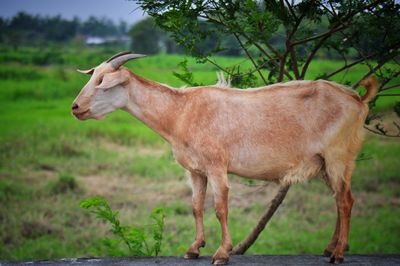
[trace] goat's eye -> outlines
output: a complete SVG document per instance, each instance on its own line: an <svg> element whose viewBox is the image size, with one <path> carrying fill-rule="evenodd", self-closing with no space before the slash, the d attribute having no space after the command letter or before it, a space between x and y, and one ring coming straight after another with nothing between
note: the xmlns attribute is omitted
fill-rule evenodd
<svg viewBox="0 0 400 266"><path fill-rule="evenodd" d="M103 80L103 77L101 77L98 82L99 86L102 82Z"/></svg>

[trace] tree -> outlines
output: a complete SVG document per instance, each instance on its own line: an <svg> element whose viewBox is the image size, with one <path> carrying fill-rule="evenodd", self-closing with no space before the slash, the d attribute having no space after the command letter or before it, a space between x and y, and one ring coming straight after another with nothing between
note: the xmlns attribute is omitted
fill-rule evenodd
<svg viewBox="0 0 400 266"><path fill-rule="evenodd" d="M7 21L5 19L1 18L0 19L0 43L2 42L5 34L5 31L7 27Z"/></svg>
<svg viewBox="0 0 400 266"><path fill-rule="evenodd" d="M90 16L87 20L83 22L79 30L80 33L84 35L101 36L101 37L114 36L118 35L118 30L113 21L105 17L99 18L92 16Z"/></svg>
<svg viewBox="0 0 400 266"><path fill-rule="evenodd" d="M20 12L8 21L3 19L2 31L6 32L3 39L15 47L22 44L28 44L28 45L44 43L48 41L61 42L67 41L76 35L77 30L79 23L77 20L66 20L58 16L51 17L33 16L23 12Z"/></svg>
<svg viewBox="0 0 400 266"><path fill-rule="evenodd" d="M48 16L32 15L22 12L20 12L10 19L4 19L0 18L0 42L7 43L16 48L20 45L46 45L49 43L64 43L74 39L74 37L86 36L117 37L125 36L127 33L127 23L121 20L117 26L112 20L103 17L103 18L90 17L85 21L82 22L76 17L71 20L65 19L60 16Z"/></svg>
<svg viewBox="0 0 400 266"><path fill-rule="evenodd" d="M329 73L320 73L316 78L331 79L361 64L366 65L369 71L350 86L357 88L362 79L372 74L378 75L381 83L380 92L377 97L400 95L390 92L400 87L399 78L400 72L399 64L400 38L400 5L393 0L305 0L301 1L287 0L266 0L262 1L250 0L239 1L229 0L166 1L150 0L136 0L142 9L155 19L157 25L171 33L177 43L183 47L187 53L197 58L199 62L209 62L231 77L233 86L246 87L254 84L257 74L263 84L292 80L301 80L309 77L309 66L318 55L327 54L331 57L342 58L343 65ZM220 65L212 59L213 55L227 48L223 42L217 41L213 49L200 49L199 44L211 37L222 35L228 35L236 40L241 50L251 62L253 66L251 70L244 70L237 66L227 68ZM282 187L255 229L244 241L234 248L233 253L242 255L255 240L286 195L289 187ZM400 136L400 126L395 124L399 131L397 134L390 134L378 123L374 128L366 127L375 133L387 136ZM400 103L396 103L395 110L400 116ZM367 124L375 117L367 118ZM371 107L375 106L373 101Z"/></svg>
<svg viewBox="0 0 400 266"><path fill-rule="evenodd" d="M54 17L49 17L42 19L41 26L43 35L46 40L51 40L57 42L63 42L69 40L75 36L78 28L78 20L70 20L72 21L62 19L59 15Z"/></svg>
<svg viewBox="0 0 400 266"><path fill-rule="evenodd" d="M118 34L122 36L127 35L128 31L128 26L127 22L126 22L122 20L120 22L119 20L118 29Z"/></svg>
<svg viewBox="0 0 400 266"><path fill-rule="evenodd" d="M150 17L140 21L134 25L132 27L129 31L129 35L130 35L132 39L132 43L131 45L132 49L136 52L148 54L155 54L161 52L162 46L161 42L164 37L165 33L156 25L153 19Z"/></svg>

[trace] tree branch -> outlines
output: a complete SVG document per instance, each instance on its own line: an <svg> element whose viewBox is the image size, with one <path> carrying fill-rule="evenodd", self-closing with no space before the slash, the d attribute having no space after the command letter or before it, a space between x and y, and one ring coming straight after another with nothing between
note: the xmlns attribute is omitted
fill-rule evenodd
<svg viewBox="0 0 400 266"><path fill-rule="evenodd" d="M293 28L291 32L287 37L286 45L287 51L290 55L293 71L294 74L296 79L299 79L300 77L297 60L296 53L293 45L292 44L292 39L296 32L304 17L305 17L305 13L303 13L296 21L296 23Z"/></svg>
<svg viewBox="0 0 400 266"><path fill-rule="evenodd" d="M400 89L400 83L398 83L396 84L382 88L382 89L379 90L382 91L383 91L399 87ZM384 94L387 95L389 94Z"/></svg>
<svg viewBox="0 0 400 266"><path fill-rule="evenodd" d="M384 96L400 96L400 94L378 94L377 96L381 97Z"/></svg>
<svg viewBox="0 0 400 266"><path fill-rule="evenodd" d="M244 32L241 32L241 35L246 38L246 39L250 41L261 51L266 54L268 54L257 42L250 37ZM268 43L264 43L270 51L274 53L277 57L281 57L282 56L273 46Z"/></svg>
<svg viewBox="0 0 400 266"><path fill-rule="evenodd" d="M296 54L294 49L291 45L289 48L289 51L290 55L293 71L294 74L296 79L299 79L300 77L298 66L298 64Z"/></svg>
<svg viewBox="0 0 400 266"><path fill-rule="evenodd" d="M382 129L376 130L374 130L370 128L365 125L364 124L364 128L373 133L381 136L390 137L400 137L400 127L397 123L393 122L396 127L397 127L399 131L397 135L392 134L388 134L384 131Z"/></svg>
<svg viewBox="0 0 400 266"><path fill-rule="evenodd" d="M344 29L350 25L344 26L343 24L342 26L336 27L333 28L323 33L313 36L300 40L296 41L292 43L293 46L301 44L312 41L318 39L328 36L328 37L332 35L334 33L343 29Z"/></svg>
<svg viewBox="0 0 400 266"><path fill-rule="evenodd" d="M279 71L278 82L279 82L283 81L283 77L285 69L286 60L288 52L287 50L280 59L279 67Z"/></svg>
<svg viewBox="0 0 400 266"><path fill-rule="evenodd" d="M359 59L349 64L347 64L340 68L332 72L326 76L324 77L327 79L337 74L346 69L351 68L351 67L360 63L376 55L377 53L373 54L371 54L365 57Z"/></svg>
<svg viewBox="0 0 400 266"><path fill-rule="evenodd" d="M270 62L272 60L276 60L276 58L272 58L272 59L265 61L254 69L252 69L252 70L245 73L239 74L240 75L236 75L234 76L239 77L249 75L255 72L256 72L261 69L265 67L269 61Z"/></svg>
<svg viewBox="0 0 400 266"><path fill-rule="evenodd" d="M274 61L276 60L272 60L273 58L263 47L250 37L244 32L243 31L239 33L239 34L249 41L263 54L269 59L271 59L274 65L278 67L281 67ZM211 17L207 14L204 16L200 16L203 18L211 21L227 28L228 29L230 29L230 27L224 23L223 22ZM279 58L283 57L282 56L275 48L268 43L264 44ZM290 80L293 80L293 78L288 71L285 70L284 73Z"/></svg>
<svg viewBox="0 0 400 266"><path fill-rule="evenodd" d="M301 79L304 79L306 73L310 63L311 63L312 60L316 53L321 47L324 43L331 35L326 35L317 43L311 52L308 56L303 66L300 76Z"/></svg>
<svg viewBox="0 0 400 266"><path fill-rule="evenodd" d="M272 56L267 53L263 47L246 34L247 33L241 32L241 35L247 39L247 40L252 42L252 44L258 48L260 52L261 52L270 59L272 59ZM282 56L279 52L275 50L273 47L267 43L266 44L269 49L274 52L277 57L281 60ZM284 69L283 72L287 78L288 77L291 80L293 80L293 78L288 71ZM280 64L278 64L274 61L272 61L276 66L280 68ZM273 51L270 49L274 49Z"/></svg>
<svg viewBox="0 0 400 266"><path fill-rule="evenodd" d="M385 85L391 81L393 79L400 75L400 71L397 72L390 77L385 80L380 84L379 91L382 91L391 89L396 87L400 87L400 84L397 84L385 87Z"/></svg>
<svg viewBox="0 0 400 266"><path fill-rule="evenodd" d="M336 24L329 30L323 33L300 40L292 43L294 45L296 45L308 42L317 39L325 37L327 35L331 35L336 32L341 30L349 26L350 25L344 25L347 21L352 19L358 13L375 6L383 2L385 2L385 0L377 0L368 5L361 8L344 16L342 17L344 18L338 18L338 23L334 23Z"/></svg>
<svg viewBox="0 0 400 266"><path fill-rule="evenodd" d="M240 39L240 38L235 32L234 35L242 49L243 49L248 57L251 61L255 69L256 69L264 83L266 85L268 84L261 72L262 71L258 68L256 63L248 51L246 47L245 47Z"/></svg>
<svg viewBox="0 0 400 266"><path fill-rule="evenodd" d="M266 225L274 214L277 209L280 205L284 199L291 185L286 186L282 186L274 198L271 202L269 207L266 211L262 216L257 225L252 231L245 239L235 246L231 252L231 254L235 255L239 255L244 254L251 245L255 242L259 235L264 229Z"/></svg>
<svg viewBox="0 0 400 266"><path fill-rule="evenodd" d="M345 29L351 25L351 23L350 22L346 23L347 20L351 20L355 14L356 14L360 11L358 11L351 16L350 17L350 13L347 17L346 15L344 20L339 18L339 22L335 24L333 28L324 33L320 34L316 36L304 39L301 41L296 42L297 44L311 41L311 40L318 39L320 38L319 42L315 45L311 52L308 56L302 69L300 76L301 79L305 79L304 78L308 69L309 65L317 52L322 46L326 40L330 37L335 33L344 29Z"/></svg>
<svg viewBox="0 0 400 266"><path fill-rule="evenodd" d="M261 47L261 45L256 42L254 42L254 44L262 53L266 55L267 54L265 50ZM290 74L286 69L283 69L283 73L289 80L293 80L293 78ZM279 68L280 68L280 64L276 63L276 61L275 60L271 61ZM279 60L282 60L282 54L281 56L278 52L279 55L277 55ZM268 58L272 60L273 59L269 54L269 57Z"/></svg>
<svg viewBox="0 0 400 266"><path fill-rule="evenodd" d="M271 60L273 64L274 64L281 69L281 64L278 65L270 54L259 44L244 32L243 31L239 33L239 34L243 36L246 40L250 41L257 49L269 59ZM227 28L228 29L230 29L229 25L225 24L222 20L221 18L216 19L216 18L211 17L207 14L204 15L206 16L202 16L202 17ZM281 60L282 60L282 55L272 46L268 43L264 44ZM244 49L247 56L252 60L253 66L254 64L257 70L255 63L242 43L238 43L241 45L242 49ZM293 79L289 72L284 69L279 73L281 73L285 74L290 80L294 80ZM265 84L268 84L265 79L259 71ZM235 38L238 39L239 37L238 35L234 33ZM282 76L282 78L280 81L284 78Z"/></svg>
<svg viewBox="0 0 400 266"><path fill-rule="evenodd" d="M229 75L232 75L232 73L231 73L224 68L219 65L212 60L208 57L205 57L206 61L210 63L219 69L219 70L224 72Z"/></svg>
<svg viewBox="0 0 400 266"><path fill-rule="evenodd" d="M288 7L289 11L295 20L296 21L298 20L296 15L291 4L290 4L288 0L285 0L285 2Z"/></svg>
<svg viewBox="0 0 400 266"><path fill-rule="evenodd" d="M362 80L363 80L369 76L374 73L381 68L384 64L390 60L391 60L391 57L390 57L385 60L384 60L377 64L374 68L369 71L360 79L352 86L353 89L357 88Z"/></svg>

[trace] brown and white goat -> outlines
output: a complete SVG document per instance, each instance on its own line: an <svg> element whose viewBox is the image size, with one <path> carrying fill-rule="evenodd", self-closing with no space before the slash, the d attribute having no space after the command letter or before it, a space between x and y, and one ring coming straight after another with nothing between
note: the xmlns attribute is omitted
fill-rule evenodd
<svg viewBox="0 0 400 266"><path fill-rule="evenodd" d="M207 183L210 182L213 192L216 214L220 222L222 231L222 243L213 256L213 264L224 264L228 262L232 244L227 224L228 216L228 172L247 178L276 181L286 185L306 180L322 173L327 183L335 194L338 215L335 232L325 251L325 255L331 256L331 262L342 262L348 239L350 218L353 199L350 188L351 175L354 168L354 161L362 144L363 132L363 124L368 112L367 104L377 93L377 78L368 78L363 84L367 89L366 95L362 97L344 86L324 80L312 81L296 81L281 83L255 89L242 90L217 86L203 86L178 90L140 77L122 66L126 61L143 56L125 52L118 54L96 67L82 72L92 76L75 100L72 106L72 112L80 120L92 118L98 119L117 109L123 109L139 119L168 141L171 145L176 159L190 174L193 191L192 201L196 227L196 237L186 253L184 258L198 258L199 249L204 246L203 209Z"/></svg>

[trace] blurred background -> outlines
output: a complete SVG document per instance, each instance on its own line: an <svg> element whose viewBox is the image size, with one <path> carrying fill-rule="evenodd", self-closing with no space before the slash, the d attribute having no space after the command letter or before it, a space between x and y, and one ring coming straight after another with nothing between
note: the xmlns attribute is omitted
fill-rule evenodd
<svg viewBox="0 0 400 266"><path fill-rule="evenodd" d="M119 217L124 224L142 225L148 222L151 209L161 207L166 214L161 255L183 255L195 236L195 230L191 207L191 191L182 168L175 162L169 145L143 124L123 111L117 111L101 121L79 121L70 114L71 103L89 78L75 71L96 66L117 52L127 49L151 56L126 64L133 72L147 78L176 87L216 83L216 72L222 70L233 77L233 85L244 88L288 80L275 76L273 61L263 62L256 48L244 43L231 32L210 28L200 20L196 25L209 35L196 42L196 52L182 43L182 36L191 36L199 32L187 32L178 38L171 28L179 22L177 15L168 26L156 13L162 11L143 5L155 1L95 0L70 1L38 0L32 1L0 1L0 247L0 260L41 259L90 256L129 255L129 251L113 246L103 239L111 237L108 225L79 207L79 201L97 195L106 198L112 208L119 211ZM350 253L400 253L400 143L398 138L367 133L366 141L359 157L353 179L355 201L350 237ZM293 186L284 202L254 245L249 249L248 254L321 254L330 239L336 220L335 199L322 180L316 179L306 183ZM245 180L231 175L230 211L229 224L234 243L238 243L249 233L278 190L278 185ZM392 62L378 74L395 76L386 84L393 87L392 97L379 97L374 103L372 114L380 123L373 128L379 133L390 135L397 125L400 99L398 95L398 64ZM332 48L320 49L309 65L304 79L318 78L360 58L359 50L346 47L346 58ZM205 232L207 245L202 253L211 255L219 245L219 225L214 213L211 195L208 194L205 209ZM371 67L367 63L357 65L329 78L340 83L350 85L362 78ZM278 51L285 50L285 28L278 23L268 39ZM316 29L329 28L330 19L313 22ZM369 47L378 47L383 43L369 34ZM381 63L383 57L370 57L369 64ZM307 49L298 49L296 53L306 55ZM295 70L288 66L289 74L296 75ZM254 61L263 67L255 68Z"/></svg>

